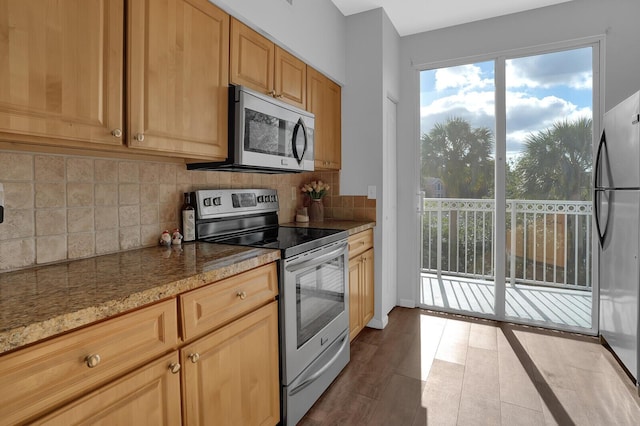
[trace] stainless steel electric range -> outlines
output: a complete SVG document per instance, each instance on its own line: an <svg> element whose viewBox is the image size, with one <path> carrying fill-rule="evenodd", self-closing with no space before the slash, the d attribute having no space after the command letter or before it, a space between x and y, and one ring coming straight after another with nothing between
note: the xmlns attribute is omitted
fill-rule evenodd
<svg viewBox="0 0 640 426"><path fill-rule="evenodd" d="M230 189L226 190L199 190L192 194L196 215L196 234L199 241L277 249L281 250L279 273L279 323L281 370L281 411L283 424L296 424L337 376L349 361L348 247L346 231L300 227L278 226L278 199L276 190L264 189Z"/></svg>

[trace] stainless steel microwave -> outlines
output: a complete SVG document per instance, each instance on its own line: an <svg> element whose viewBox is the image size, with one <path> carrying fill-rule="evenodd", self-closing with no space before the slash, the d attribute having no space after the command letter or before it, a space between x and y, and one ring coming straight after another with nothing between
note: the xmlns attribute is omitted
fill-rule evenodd
<svg viewBox="0 0 640 426"><path fill-rule="evenodd" d="M314 114L292 106L270 96L262 94L242 86L231 86L229 96L229 148L227 161L221 162L199 163L187 164L188 169L197 169L239 171L251 171L269 173L314 171Z"/></svg>

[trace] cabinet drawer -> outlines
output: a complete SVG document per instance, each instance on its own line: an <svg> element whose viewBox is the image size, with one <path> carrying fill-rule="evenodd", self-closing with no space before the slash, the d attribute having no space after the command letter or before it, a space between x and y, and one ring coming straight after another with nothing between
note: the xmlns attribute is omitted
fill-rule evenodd
<svg viewBox="0 0 640 426"><path fill-rule="evenodd" d="M170 372L170 366L178 364L178 352L173 352L89 394L34 422L33 425L125 425L139 425L172 426L181 425L180 375Z"/></svg>
<svg viewBox="0 0 640 426"><path fill-rule="evenodd" d="M170 300L71 333L4 356L0 358L0 393L3 397L3 402L0 406L0 422L10 424L19 423L77 396L98 385L114 379L120 374L174 348L177 344L177 312L175 300ZM91 355L95 361L99 360L93 368L88 366Z"/></svg>
<svg viewBox="0 0 640 426"><path fill-rule="evenodd" d="M360 232L349 237L348 241L349 247L349 257L350 259L360 254L373 247L373 229L369 229L362 232Z"/></svg>
<svg viewBox="0 0 640 426"><path fill-rule="evenodd" d="M246 272L181 295L180 300L182 316L182 331L185 341L193 338L222 325L238 317L275 298L278 292L278 284L276 263L272 263Z"/></svg>

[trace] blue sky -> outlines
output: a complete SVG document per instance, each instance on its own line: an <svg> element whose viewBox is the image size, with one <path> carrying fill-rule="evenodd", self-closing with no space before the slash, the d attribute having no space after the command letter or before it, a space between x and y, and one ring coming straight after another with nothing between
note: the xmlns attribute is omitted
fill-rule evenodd
<svg viewBox="0 0 640 426"><path fill-rule="evenodd" d="M507 157L514 158L522 151L525 138L532 133L549 128L554 122L592 116L592 49L588 47L506 60ZM452 117L461 117L469 121L473 127L487 127L495 133L495 102L494 61L423 71L420 76L421 84L420 112L421 116L421 133L427 133L435 123L442 123Z"/></svg>

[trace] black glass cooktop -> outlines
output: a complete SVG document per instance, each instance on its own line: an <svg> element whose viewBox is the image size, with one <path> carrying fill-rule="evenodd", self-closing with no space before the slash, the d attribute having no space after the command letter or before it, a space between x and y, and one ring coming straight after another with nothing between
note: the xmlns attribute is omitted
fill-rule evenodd
<svg viewBox="0 0 640 426"><path fill-rule="evenodd" d="M347 231L331 229L327 229L296 227L287 227L280 226L243 234L237 234L231 237L209 238L205 240L222 244L227 244L276 249L281 249L283 258L287 258L301 253L341 239L346 239L348 235Z"/></svg>

